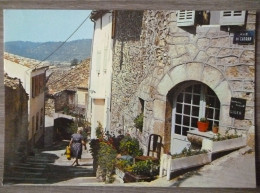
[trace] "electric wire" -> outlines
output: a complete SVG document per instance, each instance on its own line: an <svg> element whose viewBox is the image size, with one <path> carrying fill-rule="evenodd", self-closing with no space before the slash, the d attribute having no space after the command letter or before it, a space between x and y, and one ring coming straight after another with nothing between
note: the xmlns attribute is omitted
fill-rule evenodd
<svg viewBox="0 0 260 193"><path fill-rule="evenodd" d="M67 42L80 28L89 18L91 14L89 14L83 21L73 32L68 38L64 41L52 52L45 58L39 63L34 67L37 68L37 66L38 66L43 62L45 61L55 53L66 43L67 43Z"/></svg>

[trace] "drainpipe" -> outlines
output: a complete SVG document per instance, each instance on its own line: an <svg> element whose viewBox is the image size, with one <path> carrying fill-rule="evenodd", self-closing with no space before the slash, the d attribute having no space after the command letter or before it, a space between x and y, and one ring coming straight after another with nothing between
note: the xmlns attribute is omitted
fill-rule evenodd
<svg viewBox="0 0 260 193"><path fill-rule="evenodd" d="M92 19L91 20L94 24L94 31L92 41L91 53L90 64L89 70L90 72L89 80L88 99L88 103L87 101L88 107L87 114L86 116L88 121L92 122L92 98L91 93L92 95L91 90L93 90L89 87L91 87L91 78L92 70L93 52L94 42L94 38L96 26L96 21ZM91 136L93 136L92 131L92 125L91 128Z"/></svg>

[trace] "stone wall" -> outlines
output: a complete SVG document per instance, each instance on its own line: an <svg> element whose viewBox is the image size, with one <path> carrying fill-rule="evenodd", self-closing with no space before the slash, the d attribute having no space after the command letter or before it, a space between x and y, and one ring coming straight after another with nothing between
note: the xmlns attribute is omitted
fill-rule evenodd
<svg viewBox="0 0 260 193"><path fill-rule="evenodd" d="M154 11L130 11L118 11L116 27L116 36L114 45L112 92L111 111L112 112L111 125L115 132L129 133L138 137L144 148L147 144L147 138L151 132L163 135L164 147L165 153L170 149L171 131L171 104L167 97L169 97L168 92L178 84L187 81L198 81L203 83L210 87L216 94L221 102L220 131L223 132L228 127L236 127L240 131L249 135L254 134L254 109L255 49L255 45L243 45L233 44L234 32L240 30L255 30L255 12L248 11L247 16L245 29L231 27L231 28L216 26L201 26L177 27L177 22L176 11ZM229 107L231 97L237 97L247 99L245 120L239 120L229 117ZM144 126L142 134L135 128L133 120L138 114L139 97L145 101L144 110Z"/></svg>
<svg viewBox="0 0 260 193"><path fill-rule="evenodd" d="M15 78L11 78L5 75L5 157L5 163L10 166L13 162L17 162L22 161L26 158L28 151L28 146L27 148L28 142L28 96L25 91L21 84L20 80Z"/></svg>

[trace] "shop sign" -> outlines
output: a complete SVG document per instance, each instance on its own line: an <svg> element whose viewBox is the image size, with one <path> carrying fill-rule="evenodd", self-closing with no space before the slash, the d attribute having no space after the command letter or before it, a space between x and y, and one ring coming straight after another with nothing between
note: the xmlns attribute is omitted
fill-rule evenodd
<svg viewBox="0 0 260 193"><path fill-rule="evenodd" d="M243 120L245 115L246 101L246 100L241 98L237 98L231 97L230 107L230 111L229 113L230 117L232 117L238 119Z"/></svg>
<svg viewBox="0 0 260 193"><path fill-rule="evenodd" d="M247 30L249 31L237 32L235 32L234 35L233 43L236 44L236 43L239 44L253 44L254 42L254 36L255 32L251 30Z"/></svg>

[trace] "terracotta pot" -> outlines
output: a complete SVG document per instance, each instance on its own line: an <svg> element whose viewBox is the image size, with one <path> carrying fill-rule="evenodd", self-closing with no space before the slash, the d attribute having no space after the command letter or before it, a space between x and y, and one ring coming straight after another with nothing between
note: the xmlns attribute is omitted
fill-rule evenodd
<svg viewBox="0 0 260 193"><path fill-rule="evenodd" d="M212 132L214 133L218 133L218 129L220 128L217 127L212 127Z"/></svg>
<svg viewBox="0 0 260 193"><path fill-rule="evenodd" d="M207 131L209 126L209 122L208 121L206 122L202 122L198 121L197 123L198 129L200 132L206 132Z"/></svg>

